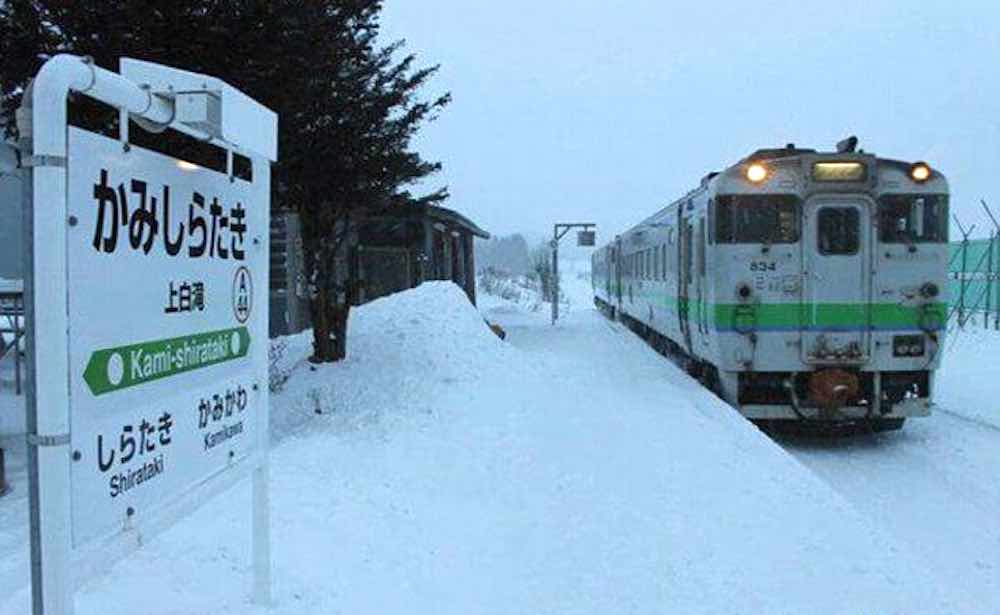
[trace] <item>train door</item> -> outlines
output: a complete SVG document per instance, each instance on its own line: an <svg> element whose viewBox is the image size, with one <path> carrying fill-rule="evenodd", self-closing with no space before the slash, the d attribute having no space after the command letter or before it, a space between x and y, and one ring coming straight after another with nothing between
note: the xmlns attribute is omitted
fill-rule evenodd
<svg viewBox="0 0 1000 615"><path fill-rule="evenodd" d="M691 274L692 256L691 252L692 244L692 229L688 220L683 218L683 214L680 214L679 225L679 239L678 243L679 257L679 264L677 310L680 329L684 339L685 346L689 352L692 348L689 318L690 314Z"/></svg>
<svg viewBox="0 0 1000 615"><path fill-rule="evenodd" d="M871 279L872 213L874 205L864 197L820 197L809 199L804 208L803 235L803 302L801 331L803 360L809 363L832 361L866 362L869 356L872 283Z"/></svg>

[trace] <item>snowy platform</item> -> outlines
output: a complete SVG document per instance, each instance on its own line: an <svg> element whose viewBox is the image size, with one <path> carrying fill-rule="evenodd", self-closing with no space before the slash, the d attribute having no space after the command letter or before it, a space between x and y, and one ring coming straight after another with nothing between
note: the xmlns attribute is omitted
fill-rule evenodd
<svg viewBox="0 0 1000 615"><path fill-rule="evenodd" d="M132 613L462 613L920 613L996 611L997 596L959 594L940 582L937 567L885 524L812 471L624 329L585 307L585 290L556 328L545 316L482 297L485 315L506 327L507 343L496 339L456 286L433 283L359 307L352 316L349 359L313 370L305 361L309 336L290 337L285 366L292 374L285 391L272 396L272 504L275 605L268 610L250 606L249 486L243 483L85 585L77 596L77 612L113 615ZM14 510L23 500L0 499L0 522L14 524L0 534L3 613L27 613L26 527Z"/></svg>

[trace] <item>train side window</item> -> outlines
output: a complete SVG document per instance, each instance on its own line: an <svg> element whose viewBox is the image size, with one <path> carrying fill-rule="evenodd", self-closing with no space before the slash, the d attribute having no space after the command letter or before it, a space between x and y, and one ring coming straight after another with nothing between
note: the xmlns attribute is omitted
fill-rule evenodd
<svg viewBox="0 0 1000 615"><path fill-rule="evenodd" d="M860 241L859 214L857 209L852 207L827 207L820 210L818 217L817 232L818 248L820 253L824 255L852 255L858 252Z"/></svg>
<svg viewBox="0 0 1000 615"><path fill-rule="evenodd" d="M800 210L800 200L795 195L726 195L717 197L715 204L715 218L714 223L716 244L735 243L741 244L764 243L772 244L795 243L799 240Z"/></svg>

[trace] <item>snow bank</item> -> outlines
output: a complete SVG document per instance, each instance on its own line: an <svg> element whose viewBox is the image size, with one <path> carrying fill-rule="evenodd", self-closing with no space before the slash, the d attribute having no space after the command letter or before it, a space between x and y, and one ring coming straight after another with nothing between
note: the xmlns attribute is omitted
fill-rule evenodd
<svg viewBox="0 0 1000 615"><path fill-rule="evenodd" d="M937 390L935 397L942 411L951 413L1000 428L1000 380L996 358L1000 356L1000 331L982 328L971 323L961 330L954 326L949 332L945 344L945 353L941 369L936 376Z"/></svg>
<svg viewBox="0 0 1000 615"><path fill-rule="evenodd" d="M468 379L484 368L496 366L498 356L509 349L490 331L483 318L459 287L450 282L426 282L413 290L381 298L358 310L357 318L351 323L350 333L359 345L357 349L362 354L377 354L378 361L390 361L402 371L417 371L425 375L435 374L440 379Z"/></svg>
<svg viewBox="0 0 1000 615"><path fill-rule="evenodd" d="M341 363L312 366L304 360L311 353L312 333L306 332L290 338L285 367L294 371L285 391L272 396L272 424L278 439L307 423L318 413L330 414L339 429L354 428L382 419L397 420L415 408L432 405L442 389L476 381L509 368L516 361L513 350L492 333L483 318L459 287L450 282L426 282L414 289L384 297L352 310L349 323L348 358Z"/></svg>

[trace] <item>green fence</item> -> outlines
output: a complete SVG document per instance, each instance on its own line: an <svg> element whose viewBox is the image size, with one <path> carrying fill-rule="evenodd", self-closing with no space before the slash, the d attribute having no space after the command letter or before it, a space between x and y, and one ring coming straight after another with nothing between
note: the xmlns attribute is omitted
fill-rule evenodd
<svg viewBox="0 0 1000 615"><path fill-rule="evenodd" d="M972 322L996 329L1000 329L1000 282L997 278L1000 273L1000 237L992 233L989 239L966 240L950 243L949 282L949 294L950 314L960 327Z"/></svg>

